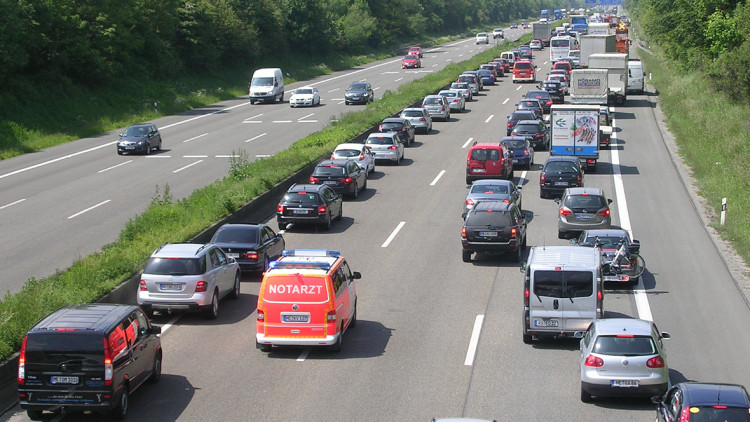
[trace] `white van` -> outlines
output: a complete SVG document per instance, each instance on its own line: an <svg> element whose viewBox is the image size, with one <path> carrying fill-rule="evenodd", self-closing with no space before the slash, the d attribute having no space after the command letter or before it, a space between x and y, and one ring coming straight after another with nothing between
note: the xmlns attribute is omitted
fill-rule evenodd
<svg viewBox="0 0 750 422"><path fill-rule="evenodd" d="M578 332L585 331L593 320L603 317L602 305L603 301L602 280L600 265L601 257L599 248L583 248L576 246L537 246L531 248L527 261L521 268L524 275L523 343L530 344L534 337L573 337Z"/></svg>
<svg viewBox="0 0 750 422"><path fill-rule="evenodd" d="M253 104L257 101L270 102L275 102L277 99L283 103L284 98L284 81L282 72L280 68L263 68L255 71L252 78L249 88L250 103Z"/></svg>
<svg viewBox="0 0 750 422"><path fill-rule="evenodd" d="M628 78L627 91L630 92L643 93L645 84L644 77L643 63L639 60L628 60Z"/></svg>
<svg viewBox="0 0 750 422"><path fill-rule="evenodd" d="M500 57L511 61L511 65L513 63L520 58L520 54L518 52L514 51L507 51L501 53Z"/></svg>

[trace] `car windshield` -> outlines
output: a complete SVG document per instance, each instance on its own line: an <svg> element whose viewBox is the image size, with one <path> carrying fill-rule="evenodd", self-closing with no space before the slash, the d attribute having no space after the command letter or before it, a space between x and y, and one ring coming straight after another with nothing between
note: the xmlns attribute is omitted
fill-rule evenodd
<svg viewBox="0 0 750 422"><path fill-rule="evenodd" d="M314 169L313 176L342 176L346 174L345 168L341 166L335 165L319 165Z"/></svg>
<svg viewBox="0 0 750 422"><path fill-rule="evenodd" d="M604 198L600 196L596 195L570 195L565 198L564 205L569 208L578 208L597 209L606 207L606 202Z"/></svg>
<svg viewBox="0 0 750 422"><path fill-rule="evenodd" d="M653 340L650 336L614 335L599 335L596 339L592 352L597 354L621 356L645 356L657 354L658 352Z"/></svg>
<svg viewBox="0 0 750 422"><path fill-rule="evenodd" d="M205 272L204 260L200 258L173 258L151 257L144 270L144 274L165 275L199 275Z"/></svg>
<svg viewBox="0 0 750 422"><path fill-rule="evenodd" d="M409 55L405 57L404 60L411 61L417 60L418 58L417 56L413 55Z"/></svg>
<svg viewBox="0 0 750 422"><path fill-rule="evenodd" d="M255 77L257 78L253 78L251 82L251 86L272 86L274 82L274 78L272 77Z"/></svg>
<svg viewBox="0 0 750 422"><path fill-rule="evenodd" d="M394 143L392 138L388 137L371 137L366 140L365 144L382 145L390 145Z"/></svg>
<svg viewBox="0 0 750 422"><path fill-rule="evenodd" d="M361 154L361 151L354 149L339 149L334 151L334 154L341 157L353 157L357 156Z"/></svg>
<svg viewBox="0 0 750 422"><path fill-rule="evenodd" d="M313 90L308 88L300 88L295 91L295 94L313 94Z"/></svg>
<svg viewBox="0 0 750 422"><path fill-rule="evenodd" d="M484 226L488 225L495 226L508 227L513 224L511 215L508 211L486 210L473 211L470 216L467 217L466 226Z"/></svg>
<svg viewBox="0 0 750 422"><path fill-rule="evenodd" d="M349 88L351 90L361 91L366 90L366 84L362 83L352 83Z"/></svg>
<svg viewBox="0 0 750 422"><path fill-rule="evenodd" d="M571 162L563 161L551 161L545 166L544 171L546 173L559 173L557 174L566 173L578 173L579 171L578 167L575 163Z"/></svg>
<svg viewBox="0 0 750 422"><path fill-rule="evenodd" d="M257 244L258 242L260 231L258 227L229 227L221 229L217 232L212 240L213 243L246 243Z"/></svg>
<svg viewBox="0 0 750 422"><path fill-rule="evenodd" d="M149 129L145 126L132 126L127 128L123 134L125 136L143 136L147 134Z"/></svg>
<svg viewBox="0 0 750 422"><path fill-rule="evenodd" d="M525 141L519 140L506 140L502 142L505 143L511 149L524 149L526 146Z"/></svg>
<svg viewBox="0 0 750 422"><path fill-rule="evenodd" d="M424 115L422 111L416 110L406 110L402 111L401 115L405 117L424 117Z"/></svg>
<svg viewBox="0 0 750 422"><path fill-rule="evenodd" d="M513 132L517 133L530 134L538 133L539 131L539 126L535 124L518 124L513 130Z"/></svg>
<svg viewBox="0 0 750 422"><path fill-rule="evenodd" d="M508 194L508 185L488 184L483 184L473 183L470 193L495 194Z"/></svg>

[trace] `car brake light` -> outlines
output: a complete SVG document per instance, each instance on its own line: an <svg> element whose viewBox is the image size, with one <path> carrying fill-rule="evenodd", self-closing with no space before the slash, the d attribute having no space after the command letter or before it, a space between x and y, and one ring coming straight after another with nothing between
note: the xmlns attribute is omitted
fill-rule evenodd
<svg viewBox="0 0 750 422"><path fill-rule="evenodd" d="M104 354L104 382L105 386L111 386L113 381L113 375L112 352L107 338L103 338Z"/></svg>
<svg viewBox="0 0 750 422"><path fill-rule="evenodd" d="M336 154L332 153L330 159L334 159L335 158L334 155Z"/></svg>
<svg viewBox="0 0 750 422"><path fill-rule="evenodd" d="M517 233L517 229L516 228L512 228L511 231L511 237L514 238L515 238Z"/></svg>
<svg viewBox="0 0 750 422"><path fill-rule="evenodd" d="M313 176L310 176L309 181L310 179L310 183L320 183L320 180L317 178Z"/></svg>
<svg viewBox="0 0 750 422"><path fill-rule="evenodd" d="M419 121L423 122L421 121L425 121L427 120L423 117L421 117L420 116Z"/></svg>
<svg viewBox="0 0 750 422"><path fill-rule="evenodd" d="M345 183L349 184L347 183L352 183L353 180L349 177L348 177L344 179L341 179L341 182Z"/></svg>
<svg viewBox="0 0 750 422"><path fill-rule="evenodd" d="M245 259L256 260L258 259L258 253L254 251L249 251L251 252L246 252L244 255Z"/></svg>
<svg viewBox="0 0 750 422"><path fill-rule="evenodd" d="M577 184L580 185L582 184L582 178L580 174L578 175L577 176Z"/></svg>
<svg viewBox="0 0 750 422"><path fill-rule="evenodd" d="M465 202L466 205L469 206L473 206L475 203L473 199L467 199Z"/></svg>
<svg viewBox="0 0 750 422"><path fill-rule="evenodd" d="M524 151L523 151L525 156L528 156L530 154L528 149L524 149Z"/></svg>
<svg viewBox="0 0 750 422"><path fill-rule="evenodd" d="M378 127L378 131L381 132L382 132L382 125L381 123Z"/></svg>
<svg viewBox="0 0 750 422"><path fill-rule="evenodd" d="M713 405L715 406L711 406L715 409L726 409L727 407L728 406L720 405Z"/></svg>
<svg viewBox="0 0 750 422"><path fill-rule="evenodd" d="M318 214L323 214L327 212L327 208L326 205L320 205L318 208Z"/></svg>
<svg viewBox="0 0 750 422"><path fill-rule="evenodd" d="M547 100L546 103L546 105L551 105L552 103L552 101L551 100Z"/></svg>
<svg viewBox="0 0 750 422"><path fill-rule="evenodd" d="M535 138L539 139L543 138L543 134L537 134L536 133Z"/></svg>
<svg viewBox="0 0 750 422"><path fill-rule="evenodd" d="M512 128L513 126L514 125L510 122L508 122L507 125L508 128Z"/></svg>
<svg viewBox="0 0 750 422"><path fill-rule="evenodd" d="M336 318L336 312L335 310L331 310L327 312L327 322L329 323L334 322L335 324Z"/></svg>
<svg viewBox="0 0 750 422"><path fill-rule="evenodd" d="M195 293L202 292L206 292L207 290L207 284L205 281L201 280L196 283Z"/></svg>
<svg viewBox="0 0 750 422"><path fill-rule="evenodd" d="M406 132L407 130L406 126L404 126L406 125L402 126L401 130L402 132Z"/></svg>
<svg viewBox="0 0 750 422"><path fill-rule="evenodd" d="M365 157L363 153L362 152L359 156L359 159L360 161L365 159Z"/></svg>
<svg viewBox="0 0 750 422"><path fill-rule="evenodd" d="M466 235L466 229L464 226L461 231L461 235L462 239L466 239L467 238Z"/></svg>
<svg viewBox="0 0 750 422"><path fill-rule="evenodd" d="M610 211L609 209L606 209L602 210L597 213L599 216L606 217L610 215Z"/></svg>
<svg viewBox="0 0 750 422"><path fill-rule="evenodd" d="M691 406L685 406L682 410L680 417L679 422L689 422L690 412Z"/></svg>
<svg viewBox="0 0 750 422"><path fill-rule="evenodd" d="M18 369L17 380L19 385L25 385L25 352L27 341L27 336L25 336L23 341L18 360Z"/></svg>
<svg viewBox="0 0 750 422"><path fill-rule="evenodd" d="M573 214L571 210L570 209L566 207L562 207L560 210L560 215L564 217L565 217L569 216Z"/></svg>
<svg viewBox="0 0 750 422"><path fill-rule="evenodd" d="M387 148L390 150L397 150L397 146L393 145L395 146L391 146Z"/></svg>
<svg viewBox="0 0 750 422"><path fill-rule="evenodd" d="M260 309L257 309L257 321L260 322L264 322L264 311Z"/></svg>
<svg viewBox="0 0 750 422"><path fill-rule="evenodd" d="M283 213L283 212L285 208L285 206L281 204L278 204L277 207L277 212L279 213Z"/></svg>
<svg viewBox="0 0 750 422"><path fill-rule="evenodd" d="M139 290L142 291L146 291L148 290L146 284L145 280L141 279L139 283Z"/></svg>
<svg viewBox="0 0 750 422"><path fill-rule="evenodd" d="M527 287L524 291L524 304L525 306L529 306L530 291Z"/></svg>
<svg viewBox="0 0 750 422"><path fill-rule="evenodd" d="M660 355L647 360L646 365L649 368L663 368L664 366L664 362Z"/></svg>
<svg viewBox="0 0 750 422"><path fill-rule="evenodd" d="M588 355L585 361L585 366L590 367L601 367L605 364L604 363L602 359L598 357L593 355Z"/></svg>
<svg viewBox="0 0 750 422"><path fill-rule="evenodd" d="M543 185L544 185L546 178L544 174L542 172L540 175L540 184Z"/></svg>

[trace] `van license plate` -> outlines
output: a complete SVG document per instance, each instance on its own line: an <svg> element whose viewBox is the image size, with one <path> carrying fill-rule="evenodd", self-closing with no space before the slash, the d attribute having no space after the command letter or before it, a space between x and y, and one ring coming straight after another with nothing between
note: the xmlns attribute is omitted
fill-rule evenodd
<svg viewBox="0 0 750 422"><path fill-rule="evenodd" d="M558 320L552 319L545 319L541 320L534 320L534 326L539 327L557 327L558 325Z"/></svg>
<svg viewBox="0 0 750 422"><path fill-rule="evenodd" d="M611 386L614 387L638 387L639 385L639 381L637 380L611 380Z"/></svg>
<svg viewBox="0 0 750 422"><path fill-rule="evenodd" d="M79 382L79 377L75 376L52 376L51 379L51 384L67 384L71 385L80 383Z"/></svg>
<svg viewBox="0 0 750 422"><path fill-rule="evenodd" d="M160 285L160 290L177 291L183 290L181 284L172 284L163 283L161 284Z"/></svg>
<svg viewBox="0 0 750 422"><path fill-rule="evenodd" d="M309 322L309 314L285 314L287 315L282 315L283 321L284 322L300 322L305 323Z"/></svg>
<svg viewBox="0 0 750 422"><path fill-rule="evenodd" d="M478 173L485 173L485 169L479 168L475 168L471 170L473 171L471 172Z"/></svg>

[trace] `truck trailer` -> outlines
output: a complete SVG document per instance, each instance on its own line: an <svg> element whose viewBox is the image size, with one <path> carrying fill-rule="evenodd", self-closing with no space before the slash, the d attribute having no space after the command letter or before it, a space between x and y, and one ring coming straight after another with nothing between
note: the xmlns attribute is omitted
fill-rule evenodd
<svg viewBox="0 0 750 422"><path fill-rule="evenodd" d="M541 40L544 46L547 47L550 45L551 33L551 23L547 22L536 22L532 24L532 39L537 39Z"/></svg>
<svg viewBox="0 0 750 422"><path fill-rule="evenodd" d="M593 54L588 57L589 69L608 69L608 88L609 92L608 96L610 104L624 104L626 100L628 76L628 55L621 53L603 53L599 54Z"/></svg>
<svg viewBox="0 0 750 422"><path fill-rule="evenodd" d="M560 104L551 106L551 139L550 156L574 156L579 158L585 167L586 172L595 171L599 155L600 130L599 125L599 105Z"/></svg>
<svg viewBox="0 0 750 422"><path fill-rule="evenodd" d="M588 59L590 55L594 54L609 53L615 53L616 43L615 35L595 35L589 34L581 37L580 48L580 57L579 66L584 67L589 67Z"/></svg>

